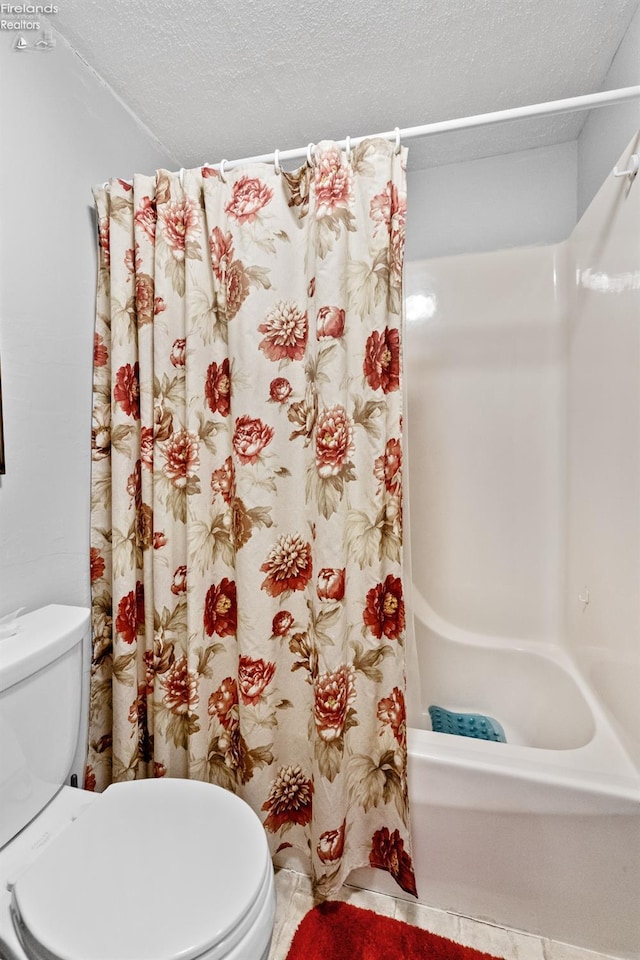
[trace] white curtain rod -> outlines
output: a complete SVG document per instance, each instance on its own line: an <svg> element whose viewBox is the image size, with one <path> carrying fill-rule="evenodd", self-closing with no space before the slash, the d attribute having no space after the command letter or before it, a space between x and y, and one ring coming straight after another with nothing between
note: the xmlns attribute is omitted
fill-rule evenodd
<svg viewBox="0 0 640 960"><path fill-rule="evenodd" d="M354 146L366 139L375 138L394 140L399 136L401 142L415 138L453 131L497 124L515 120L533 117L575 112L621 103L625 101L640 98L640 85L618 89L477 115L422 125L365 136L350 138L336 142L339 147L345 149L349 145ZM228 168L242 164L261 162L274 162L277 154L273 153L221 162ZM307 147L278 151L278 162L293 159L300 159L306 156L314 145ZM220 163L214 164L203 164L215 169L220 169Z"/></svg>

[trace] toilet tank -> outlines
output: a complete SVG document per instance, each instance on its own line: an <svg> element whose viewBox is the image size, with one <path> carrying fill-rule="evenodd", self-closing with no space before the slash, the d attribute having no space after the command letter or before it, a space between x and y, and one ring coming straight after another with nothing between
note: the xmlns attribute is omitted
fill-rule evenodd
<svg viewBox="0 0 640 960"><path fill-rule="evenodd" d="M38 814L65 783L70 771L78 740L82 701L82 669L84 640L88 645L89 611L85 608L57 605L50 605L18 618L18 631L14 636L0 639L0 811L0 848L4 845Z"/></svg>

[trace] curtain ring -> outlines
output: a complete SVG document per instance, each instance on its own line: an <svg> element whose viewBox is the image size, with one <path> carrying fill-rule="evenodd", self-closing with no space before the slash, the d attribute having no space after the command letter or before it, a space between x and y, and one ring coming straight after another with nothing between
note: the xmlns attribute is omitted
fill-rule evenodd
<svg viewBox="0 0 640 960"><path fill-rule="evenodd" d="M225 166L228 161L227 159L221 159L219 166L219 173L221 181L226 184L225 170Z"/></svg>
<svg viewBox="0 0 640 960"><path fill-rule="evenodd" d="M274 168L277 175L280 175L282 171L279 161L279 151L277 148L274 152Z"/></svg>
<svg viewBox="0 0 640 960"><path fill-rule="evenodd" d="M313 151L315 148L315 144L312 142L308 144L307 151L307 162L309 166L313 166Z"/></svg>
<svg viewBox="0 0 640 960"><path fill-rule="evenodd" d="M179 179L180 185L183 190L184 187L184 176L185 170L184 168L180 168L179 175Z"/></svg>
<svg viewBox="0 0 640 960"><path fill-rule="evenodd" d="M401 148L401 144L400 129L396 125L395 130L395 153L399 155Z"/></svg>
<svg viewBox="0 0 640 960"><path fill-rule="evenodd" d="M348 162L352 161L351 160L351 140L350 136L346 136L346 157Z"/></svg>

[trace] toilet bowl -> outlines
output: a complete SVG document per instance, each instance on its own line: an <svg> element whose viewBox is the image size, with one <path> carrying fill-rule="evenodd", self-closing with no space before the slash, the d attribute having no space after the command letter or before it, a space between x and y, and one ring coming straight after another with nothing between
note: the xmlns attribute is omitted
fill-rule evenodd
<svg viewBox="0 0 640 960"><path fill-rule="evenodd" d="M0 953L1 960L267 960L275 916L274 874L266 836L259 817L241 798L217 786L199 781L165 778L117 783L98 795L65 785L75 744L75 697L59 694L76 690L80 660L78 652L89 625L86 610L51 606L24 617L20 636L4 641L0 669L0 750L12 761L0 768L0 805L5 825L0 827Z"/></svg>
<svg viewBox="0 0 640 960"><path fill-rule="evenodd" d="M84 796L79 814L53 827L35 821L27 828L31 836L13 858L11 844L0 852L0 871L11 899L0 922L0 949L10 947L16 958L32 960L263 960L268 954L275 913L273 869L262 824L246 803L222 788L195 781L164 779L115 784L88 803ZM73 797L65 797L65 805L73 810ZM67 795L85 793L67 788Z"/></svg>

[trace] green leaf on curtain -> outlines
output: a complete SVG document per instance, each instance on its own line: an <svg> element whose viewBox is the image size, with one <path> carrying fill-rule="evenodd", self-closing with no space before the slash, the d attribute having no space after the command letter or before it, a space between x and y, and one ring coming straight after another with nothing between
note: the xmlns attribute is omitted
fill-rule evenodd
<svg viewBox="0 0 640 960"><path fill-rule="evenodd" d="M189 737L200 730L197 714L175 714L162 703L154 702L154 718L157 730L167 739L171 739L176 747L188 748Z"/></svg>
<svg viewBox="0 0 640 960"><path fill-rule="evenodd" d="M119 682L129 685L133 685L136 680L136 671L130 672L127 668L135 661L137 654L136 649L130 653L119 656L114 659L112 668L113 678Z"/></svg>
<svg viewBox="0 0 640 960"><path fill-rule="evenodd" d="M211 300L205 291L197 287L192 287L189 294L190 302L189 315L195 329L202 337L203 341L208 344L218 340L228 343L228 330L227 321L224 311L218 311L217 299L216 294Z"/></svg>
<svg viewBox="0 0 640 960"><path fill-rule="evenodd" d="M131 453L130 443L129 442L136 428L130 424L119 424L112 429L111 434L111 446L118 452L125 456L130 457Z"/></svg>
<svg viewBox="0 0 640 960"><path fill-rule="evenodd" d="M291 243L290 238L286 231L280 230L276 232L275 231L274 236L284 242Z"/></svg>
<svg viewBox="0 0 640 960"><path fill-rule="evenodd" d="M118 756L114 755L112 759L112 780L116 782L129 781L135 779L138 763L138 749L137 742L128 761L122 759Z"/></svg>
<svg viewBox="0 0 640 960"><path fill-rule="evenodd" d="M375 166L367 161L366 158L371 153L375 152L376 148L375 143L371 140L365 140L353 148L351 160L352 167L354 174L365 177L375 177Z"/></svg>
<svg viewBox="0 0 640 960"><path fill-rule="evenodd" d="M201 647L195 648L193 652L198 656L198 663L196 669L197 673L207 678L211 679L213 675L212 670L209 664L210 659L218 653L225 651L225 645L221 643L214 643L205 648Z"/></svg>
<svg viewBox="0 0 640 960"><path fill-rule="evenodd" d="M391 646L387 644L372 650L365 651L363 645L357 640L351 642L355 652L353 663L354 670L361 672L371 681L377 683L381 683L383 678L382 671L378 670L378 665L386 658L393 655L393 650Z"/></svg>
<svg viewBox="0 0 640 960"><path fill-rule="evenodd" d="M345 544L349 557L356 562L362 569L373 564L380 556L381 530L377 520L372 520L367 514L360 510L350 510L347 515L345 526Z"/></svg>
<svg viewBox="0 0 640 960"><path fill-rule="evenodd" d="M211 453L215 454L217 449L213 439L221 430L225 429L225 425L217 422L205 419L204 415L198 411L197 415L198 423L199 424L197 433L199 437Z"/></svg>
<svg viewBox="0 0 640 960"><path fill-rule="evenodd" d="M327 628L336 624L340 616L341 608L339 604L329 607L323 607L318 611L315 610L312 601L307 600L307 605L309 612L309 628L315 639L326 645L334 646L334 641L331 635L326 632Z"/></svg>
<svg viewBox="0 0 640 960"><path fill-rule="evenodd" d="M110 676L107 680L97 682L93 682L91 693L91 706L93 711L100 711L105 708L110 708L112 703L112 684Z"/></svg>
<svg viewBox="0 0 640 960"><path fill-rule="evenodd" d="M394 802L403 821L406 825L408 814L408 799L405 785L401 775L404 765L404 759L399 753L390 750L385 752L380 760L379 765L385 776L383 795L385 802Z"/></svg>
<svg viewBox="0 0 640 960"><path fill-rule="evenodd" d="M110 219L114 221L123 228L129 229L131 225L131 217L133 209L133 196L121 196L123 197L116 196L110 197L109 210Z"/></svg>
<svg viewBox="0 0 640 960"><path fill-rule="evenodd" d="M332 741L325 741L320 737L316 737L314 745L314 754L321 774L332 783L342 766L342 761L344 753L344 744L341 737Z"/></svg>
<svg viewBox="0 0 640 960"><path fill-rule="evenodd" d="M161 381L154 377L153 387L154 395L154 399L166 401L171 405L181 408L184 402L185 388L185 373L180 373L170 379L167 374L163 374Z"/></svg>
<svg viewBox="0 0 640 960"><path fill-rule="evenodd" d="M160 613L154 610L154 632L162 635L162 639L165 640L167 635L172 635L181 646L186 654L186 649L188 630L188 620L187 603L185 599L178 601L172 610L165 606Z"/></svg>
<svg viewBox="0 0 640 960"><path fill-rule="evenodd" d="M349 797L351 802L363 807L366 813L371 807L376 807L383 801L386 779L385 774L373 758L369 756L355 753L347 762L347 776Z"/></svg>
<svg viewBox="0 0 640 960"><path fill-rule="evenodd" d="M350 261L347 265L346 271L347 281L347 294L349 311L354 313L364 319L374 313L376 307L384 301L387 295L388 283L388 267L376 259L372 264L362 261Z"/></svg>
<svg viewBox="0 0 640 960"><path fill-rule="evenodd" d="M269 276L269 269L265 267L254 266L245 267L245 273L253 287L261 287L264 289L270 289L272 285Z"/></svg>
<svg viewBox="0 0 640 960"><path fill-rule="evenodd" d="M232 566L235 553L231 537L231 533L225 524L225 513L212 514L209 523L202 521L192 521L188 534L189 544L192 561L200 573L204 573L213 564L219 559Z"/></svg>
<svg viewBox="0 0 640 960"><path fill-rule="evenodd" d="M122 576L128 572L142 567L143 561L142 549L137 543L137 532L135 516L126 534L114 527L112 539L112 549L113 571L115 576Z"/></svg>
<svg viewBox="0 0 640 960"><path fill-rule="evenodd" d="M363 427L367 433L378 439L381 437L381 430L379 424L375 421L380 419L383 413L387 408L387 404L383 401L379 401L373 400L363 401L359 395L355 395L352 417L354 423Z"/></svg>
<svg viewBox="0 0 640 960"><path fill-rule="evenodd" d="M112 486L110 474L99 478L94 468L92 480L91 508L94 512L99 505L109 512L111 505L111 498Z"/></svg>
<svg viewBox="0 0 640 960"><path fill-rule="evenodd" d="M165 275L170 281L174 289L178 296L183 297L185 293L185 270L184 261L178 261L171 255L167 257L165 264Z"/></svg>
<svg viewBox="0 0 640 960"><path fill-rule="evenodd" d="M135 341L136 333L136 324L135 301L134 297L129 297L124 306L114 297L112 297L112 334L113 338L117 343L122 344L130 343Z"/></svg>

